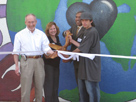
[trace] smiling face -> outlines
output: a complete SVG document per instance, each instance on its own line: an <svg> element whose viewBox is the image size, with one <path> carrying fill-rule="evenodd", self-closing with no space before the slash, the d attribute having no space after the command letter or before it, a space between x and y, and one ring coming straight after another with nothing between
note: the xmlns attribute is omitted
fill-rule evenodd
<svg viewBox="0 0 136 102"><path fill-rule="evenodd" d="M56 26L54 25L52 25L49 29L49 35L51 36L55 36L57 32Z"/></svg>
<svg viewBox="0 0 136 102"><path fill-rule="evenodd" d="M77 26L81 26L82 25L80 17L81 17L81 13L77 13L75 19L76 24Z"/></svg>
<svg viewBox="0 0 136 102"><path fill-rule="evenodd" d="M25 22L25 23L28 29L32 32L36 29L35 28L37 22L36 17L32 15L28 15L27 17L26 15Z"/></svg>

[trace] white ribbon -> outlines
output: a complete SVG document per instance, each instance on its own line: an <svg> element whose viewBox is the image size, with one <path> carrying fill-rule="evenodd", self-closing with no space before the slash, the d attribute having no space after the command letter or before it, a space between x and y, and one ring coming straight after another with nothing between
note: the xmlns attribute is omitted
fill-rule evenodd
<svg viewBox="0 0 136 102"><path fill-rule="evenodd" d="M91 59L92 61L95 57L96 56L92 54L82 53L78 53L72 52L62 51L56 50L58 51L58 55L61 59L68 60L72 58L74 59L72 60L76 60L79 61L79 56L85 57ZM62 54L67 55L71 55L67 58L65 58Z"/></svg>
<svg viewBox="0 0 136 102"><path fill-rule="evenodd" d="M78 61L79 60L79 56L85 57L91 59L92 60L96 57L94 56L107 57L119 58L130 59L136 59L136 56L129 56L117 55L113 55L99 54L94 54L80 53L71 52L63 51L59 51L58 49L58 56L63 59L63 57L60 57L63 55L59 56L60 54L71 55L69 58L67 58L64 60L71 59L71 57L73 57L73 61L76 57Z"/></svg>
<svg viewBox="0 0 136 102"><path fill-rule="evenodd" d="M63 59L66 60L73 58L73 60L77 60L75 59L79 60L79 56L90 58L92 60L93 60L95 56L106 57L120 58L129 59L136 59L136 56L131 56L117 55L113 55L99 54L93 54L81 53L71 52L65 51L61 51L57 50L58 52L58 56ZM17 54L15 53L23 54L21 53L25 54L23 53L29 53L38 52L42 53L45 51L22 51L18 52L0 52L0 56L2 54ZM70 55L71 56L67 58L63 57L64 56L60 54Z"/></svg>

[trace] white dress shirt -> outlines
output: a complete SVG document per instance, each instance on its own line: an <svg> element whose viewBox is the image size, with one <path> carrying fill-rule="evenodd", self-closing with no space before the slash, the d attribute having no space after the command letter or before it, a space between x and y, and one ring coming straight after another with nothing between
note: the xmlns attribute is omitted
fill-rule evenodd
<svg viewBox="0 0 136 102"><path fill-rule="evenodd" d="M34 32L32 33L26 26L26 28L22 30L15 35L14 46L13 52L21 52L19 51L24 52L26 53L13 53L15 54L19 54L17 55L22 54L24 54L29 56L36 55L42 55L44 50L45 55L49 49L50 50L51 50L48 44L49 44L49 41L47 37L44 32L41 31L35 28Z"/></svg>

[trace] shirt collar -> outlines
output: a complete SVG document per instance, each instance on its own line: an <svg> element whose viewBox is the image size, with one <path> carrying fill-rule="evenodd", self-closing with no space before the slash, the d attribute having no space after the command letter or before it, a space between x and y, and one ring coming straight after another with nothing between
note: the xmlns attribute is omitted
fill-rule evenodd
<svg viewBox="0 0 136 102"><path fill-rule="evenodd" d="M77 26L79 29L83 27L81 26Z"/></svg>

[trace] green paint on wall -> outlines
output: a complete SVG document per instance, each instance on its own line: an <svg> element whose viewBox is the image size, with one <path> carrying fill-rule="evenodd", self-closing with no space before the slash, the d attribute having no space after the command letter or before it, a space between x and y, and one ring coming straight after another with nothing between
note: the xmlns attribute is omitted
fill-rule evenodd
<svg viewBox="0 0 136 102"><path fill-rule="evenodd" d="M136 92L120 92L116 94L109 94L101 91L101 98L100 102L126 102L132 100L136 98Z"/></svg>
<svg viewBox="0 0 136 102"><path fill-rule="evenodd" d="M79 88L76 88L72 90L64 90L60 92L59 93L59 97L61 97L72 102L79 102L78 89Z"/></svg>
<svg viewBox="0 0 136 102"><path fill-rule="evenodd" d="M136 92L121 92L114 94L109 94L102 91L100 91L101 97L100 102L126 102L130 100L132 100L136 98ZM79 102L78 89L76 88L72 90L64 90L59 93L59 97L61 97L72 102Z"/></svg>
<svg viewBox="0 0 136 102"><path fill-rule="evenodd" d="M67 0L67 3L68 7L72 4L76 2L82 2L82 0Z"/></svg>
<svg viewBox="0 0 136 102"><path fill-rule="evenodd" d="M42 24L43 31L45 28L47 23L54 20L55 12L57 8L60 1L58 0L49 0L51 1L45 0L39 0L41 1L33 0L8 0L7 3L7 21L9 29L10 30L16 32L17 32L25 27L24 20L25 22L25 15L31 13L35 14L37 18L41 20Z"/></svg>
<svg viewBox="0 0 136 102"><path fill-rule="evenodd" d="M130 56L131 54L131 49L133 44L135 33L136 35L136 28L135 30L136 24L134 16L135 12L130 12L128 13L119 13L117 16L116 20L114 24L108 32L103 38L101 41L103 41L106 45L106 46L110 52L110 54L115 55L121 55ZM128 70L128 65L129 59L121 59L113 58L113 60L121 64L124 70ZM134 6L134 3L130 4L132 5L133 4Z"/></svg>

